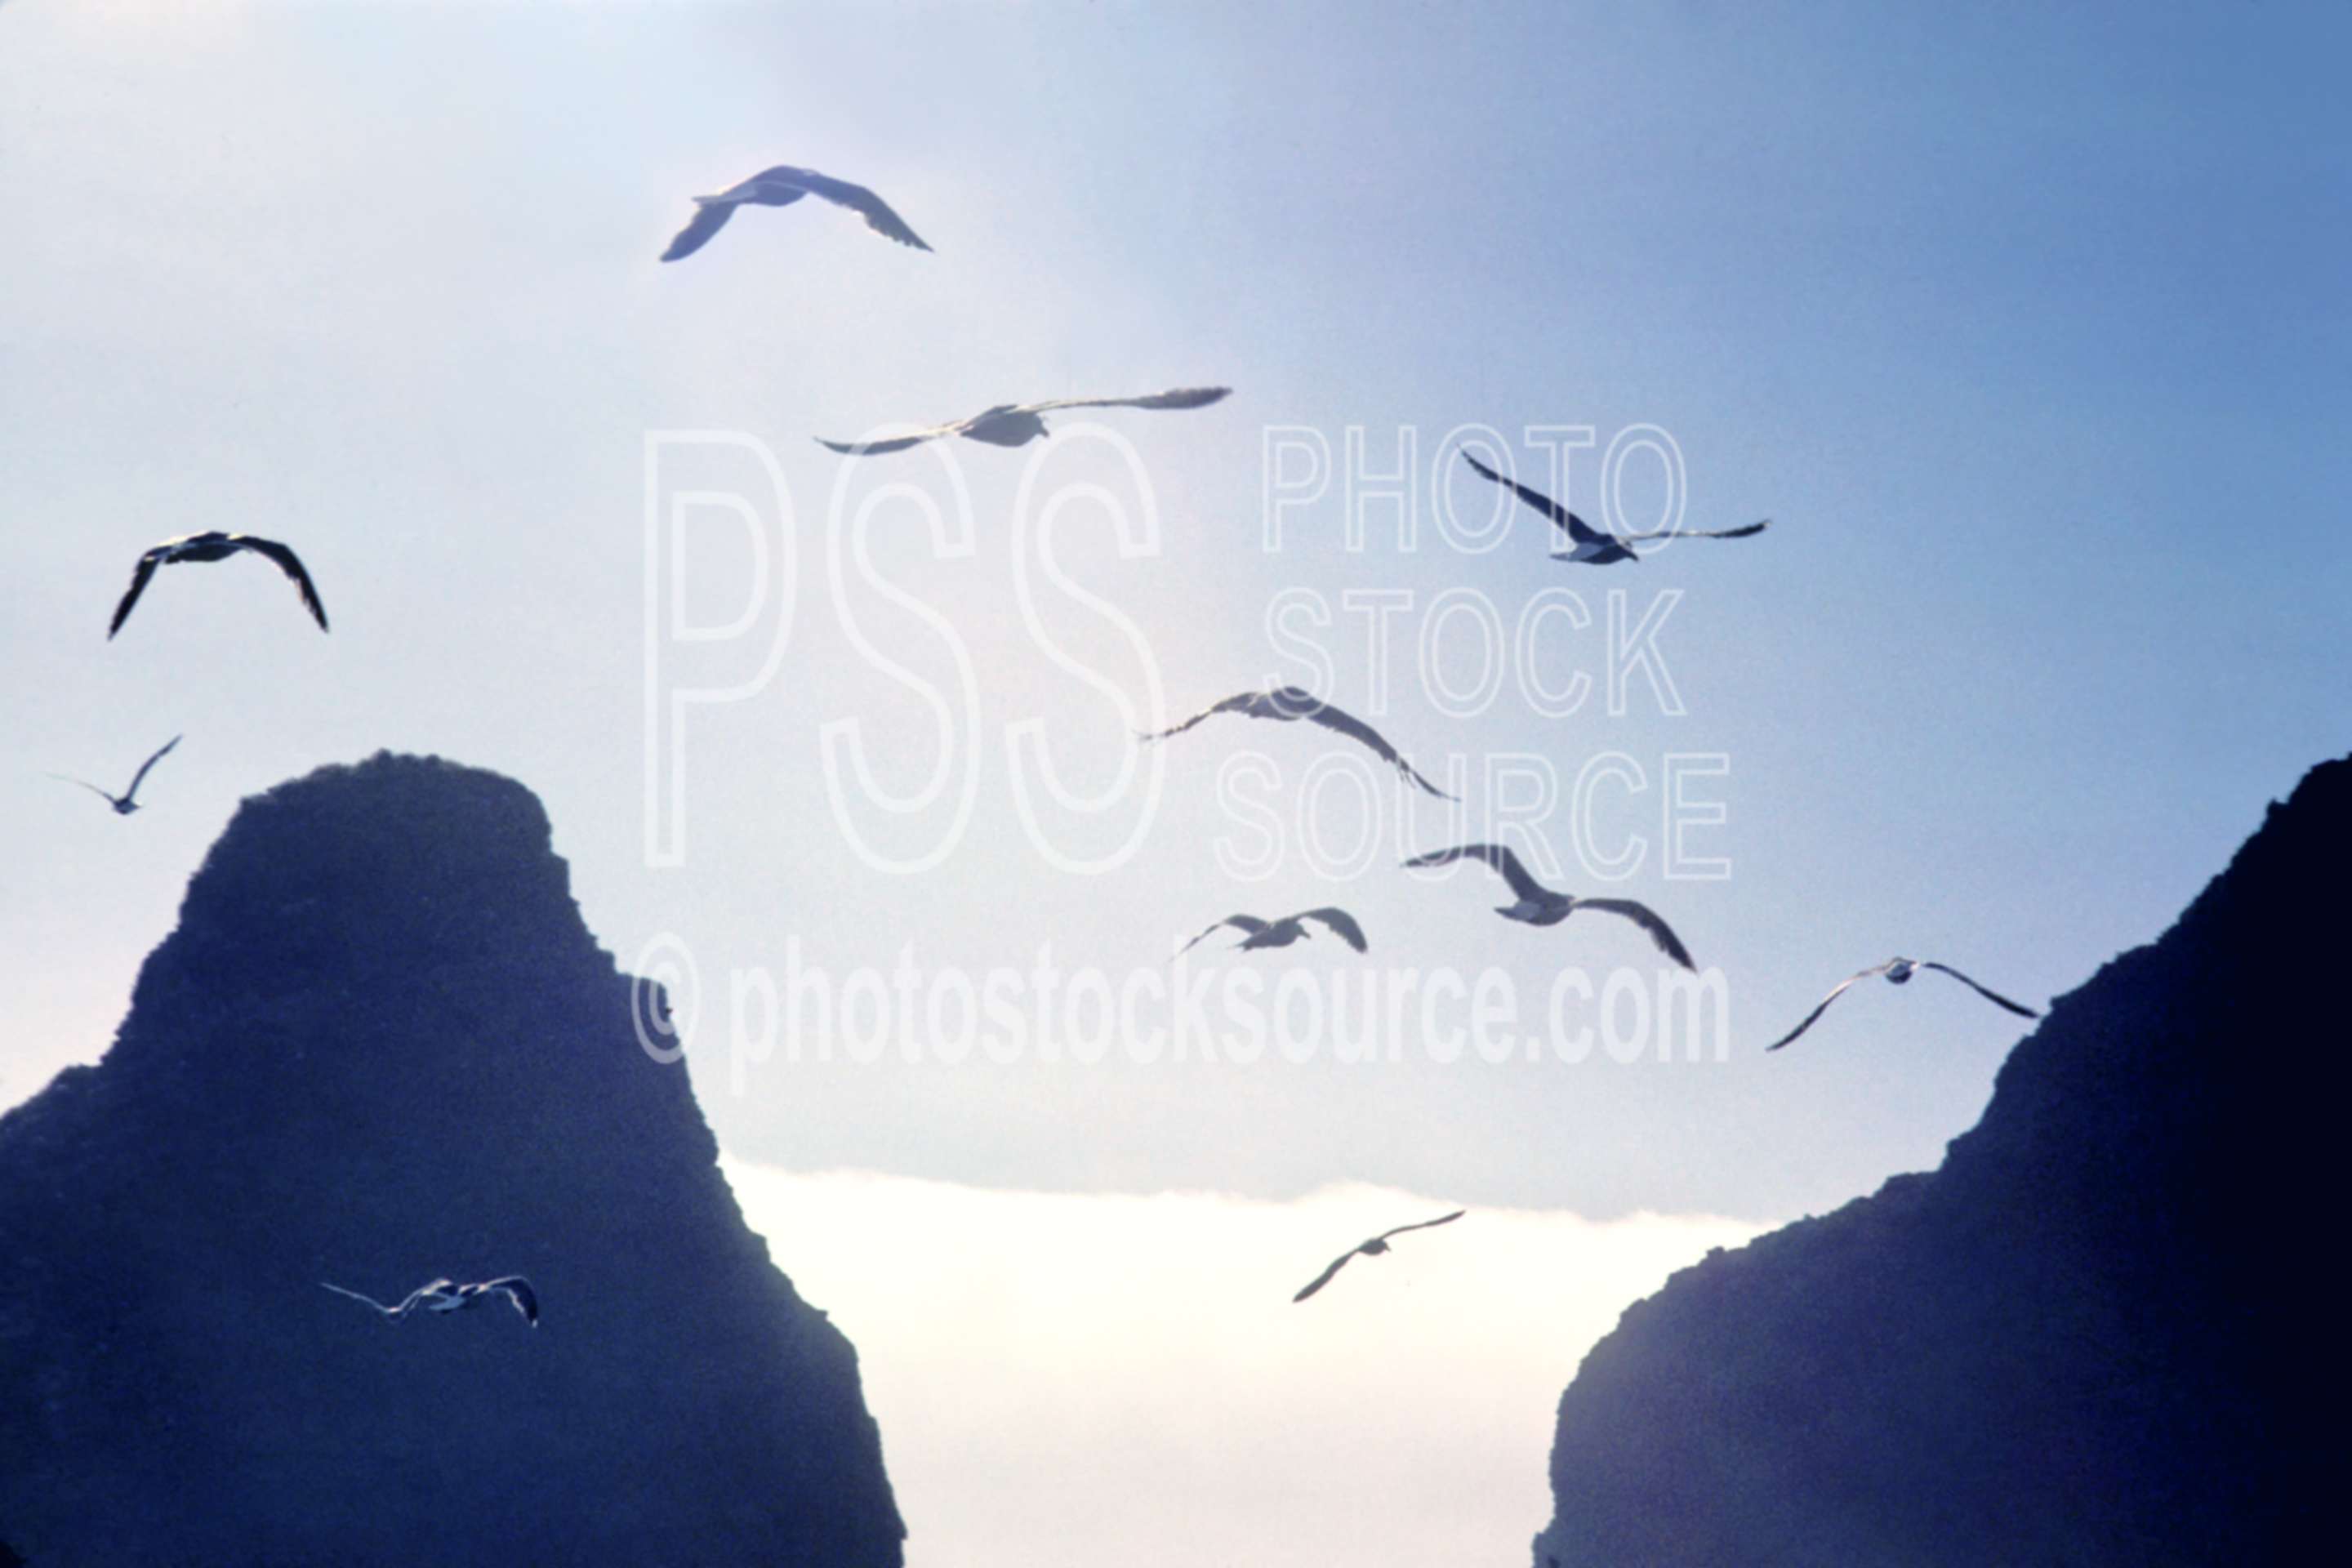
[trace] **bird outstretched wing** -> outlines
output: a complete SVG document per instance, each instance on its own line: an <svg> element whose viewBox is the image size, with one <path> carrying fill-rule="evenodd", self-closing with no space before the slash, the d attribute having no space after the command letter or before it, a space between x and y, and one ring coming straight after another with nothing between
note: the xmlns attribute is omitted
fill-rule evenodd
<svg viewBox="0 0 2352 1568"><path fill-rule="evenodd" d="M1326 907L1305 911L1294 918L1301 920L1315 920L1321 922L1360 953L1368 952L1368 943L1360 924L1347 911L1336 907Z"/></svg>
<svg viewBox="0 0 2352 1568"><path fill-rule="evenodd" d="M138 770L125 793L125 799L134 798L150 770L164 756L176 747L184 736L176 736L149 757Z"/></svg>
<svg viewBox="0 0 2352 1568"><path fill-rule="evenodd" d="M1411 765L1391 743L1367 723L1329 704L1318 701L1302 717L1318 725L1359 742L1385 760L1419 788L1434 796L1449 800L1458 798L1437 787Z"/></svg>
<svg viewBox="0 0 2352 1568"><path fill-rule="evenodd" d="M1157 731L1138 731L1138 739L1141 741L1156 741L1181 733L1221 713L1248 709L1253 705L1267 699L1270 693L1244 692L1219 700L1175 725ZM1266 714L1271 717L1280 717L1285 715Z"/></svg>
<svg viewBox="0 0 2352 1568"><path fill-rule="evenodd" d="M1390 1238L1407 1232L1449 1224L1464 1216L1467 1210L1456 1210L1447 1215L1430 1220L1399 1226L1382 1233L1377 1239L1385 1242Z"/></svg>
<svg viewBox="0 0 2352 1568"><path fill-rule="evenodd" d="M1179 956L1225 926L1234 927L1254 937L1267 929L1269 922L1256 917L1244 914L1234 914L1214 922L1186 943L1177 952Z"/></svg>
<svg viewBox="0 0 2352 1568"><path fill-rule="evenodd" d="M395 1308L391 1310L394 1319L404 1319L428 1300L447 1294L456 1289L454 1281L446 1278L439 1278L414 1290Z"/></svg>
<svg viewBox="0 0 2352 1568"><path fill-rule="evenodd" d="M47 775L57 780L77 784L99 796L111 805L118 805L118 798L96 784L70 776L52 773Z"/></svg>
<svg viewBox="0 0 2352 1568"><path fill-rule="evenodd" d="M320 1281L321 1287L331 1291L368 1305L388 1318L397 1319L406 1308L394 1308L363 1294L329 1282Z"/></svg>
<svg viewBox="0 0 2352 1568"><path fill-rule="evenodd" d="M1351 1248L1335 1259L1317 1277L1293 1297L1294 1304L1306 1300L1323 1289L1361 1248Z"/></svg>
<svg viewBox="0 0 2352 1568"><path fill-rule="evenodd" d="M160 564L163 552L160 548L143 552L136 564L131 584L116 607L109 626L108 637L110 641L125 622Z"/></svg>
<svg viewBox="0 0 2352 1568"><path fill-rule="evenodd" d="M480 1288L483 1291L502 1290L530 1325L536 1328L539 1319L539 1303L535 1292L525 1277L512 1275L486 1282Z"/></svg>
<svg viewBox="0 0 2352 1568"><path fill-rule="evenodd" d="M1986 987L1955 968L1934 961L1926 961L1919 966L1938 971L1959 980L1988 1000L2021 1016L2031 1017L2041 1016L2037 1011L2011 1000Z"/></svg>
<svg viewBox="0 0 2352 1568"><path fill-rule="evenodd" d="M294 551L283 543L252 535L231 535L231 542L263 555L273 562L297 586L302 602L322 631L328 630L328 618L310 575Z"/></svg>
<svg viewBox="0 0 2352 1568"><path fill-rule="evenodd" d="M792 186L862 215L872 230L901 244L928 252L933 249L880 197L868 187L823 175L812 170L782 165L755 177L750 184L763 186L780 184Z"/></svg>
<svg viewBox="0 0 2352 1568"><path fill-rule="evenodd" d="M1751 524L1731 529L1713 531L1684 530L1665 530L1620 535L1619 540L1623 543L1643 542L1663 539L1685 538L1706 538L1721 539L1748 537L1762 532L1772 521L1767 518Z"/></svg>
<svg viewBox="0 0 2352 1568"><path fill-rule="evenodd" d="M1231 387L1180 388L1156 394L1125 397L1072 398L1055 399L1021 406L1013 412L1037 414L1069 408L1121 407L1159 410L1192 409L1212 405L1231 395Z"/></svg>
<svg viewBox="0 0 2352 1568"><path fill-rule="evenodd" d="M1831 1005L1850 988L1863 981L1887 973L1897 961L1891 961L1860 971L1833 987L1804 1019L1782 1037L1766 1047L1767 1052L1777 1051L1793 1041L1808 1030L1819 1019Z"/></svg>
<svg viewBox="0 0 2352 1568"><path fill-rule="evenodd" d="M1664 921L1656 912L1639 901L1629 900L1577 898L1572 906L1576 909L1590 909L1620 915L1632 921L1642 928L1664 953L1685 968L1695 972L1696 966L1686 948Z"/></svg>
<svg viewBox="0 0 2352 1568"><path fill-rule="evenodd" d="M878 455L901 451L931 440L959 433L966 421L933 427L902 437L863 442L838 442L821 437L815 438L819 444L837 453L855 456Z"/></svg>
<svg viewBox="0 0 2352 1568"><path fill-rule="evenodd" d="M1542 512L1574 542L1580 544L1606 542L1612 537L1593 529L1566 508L1541 492L1506 477L1480 461L1465 448L1461 455L1478 474L1513 490L1520 500Z"/></svg>
<svg viewBox="0 0 2352 1568"><path fill-rule="evenodd" d="M693 217L671 240L658 259L664 262L673 262L692 255L709 242L731 218L737 204L721 198L701 200Z"/></svg>
<svg viewBox="0 0 2352 1568"><path fill-rule="evenodd" d="M1509 847L1486 843L1476 843L1423 854L1402 862L1406 869L1444 866L1464 858L1477 859L1499 873L1520 899L1538 899L1549 892L1530 875Z"/></svg>

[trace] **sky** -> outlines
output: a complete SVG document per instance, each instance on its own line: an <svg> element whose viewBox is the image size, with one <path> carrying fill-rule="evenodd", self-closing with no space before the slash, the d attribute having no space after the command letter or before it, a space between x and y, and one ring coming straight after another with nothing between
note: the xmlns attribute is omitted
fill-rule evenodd
<svg viewBox="0 0 2352 1568"><path fill-rule="evenodd" d="M1798 1048L1760 1052L1839 978L1896 952L1942 959L2037 1007L2163 927L2308 765L2347 750L2348 135L2336 73L2352 23L2327 8L1408 5L180 5L15 0L0 9L0 395L6 816L26 828L0 885L1 1104L102 1051L192 870L244 795L387 746L499 769L541 795L589 926L625 965L674 978L699 1098L741 1166L1059 1216L1180 1192L1275 1223L1337 1183L1571 1223L1781 1224L1927 1166L1978 1116L2019 1022L1938 979L1852 993ZM1402 873L1404 857L1494 830L1549 857L1552 886L1654 904L1720 990L1676 994L1637 931L1601 913L1544 930L1496 920L1495 878ZM1231 385L1213 408L1071 416L1021 450L961 442L852 463L814 444L1016 400ZM904 250L819 203L743 214L699 256L657 263L691 200L779 162L872 184L936 249ZM1466 473L1465 436L1597 521L1773 527L1605 569L1552 563L1544 521ZM1223 718L1147 749L1129 735L1277 679L1360 712L1464 798L1459 818L1306 727ZM299 549L334 620L323 637L260 563L170 570L112 643L102 626L141 549L206 528L251 529ZM1171 952L1213 920L1336 904L1365 924L1362 961L1326 937L1276 953ZM121 785L152 748L184 731L127 820L48 773ZM995 978L1026 1039L950 1047ZM1178 976L1209 977L1207 1048L1174 1049ZM1577 1327L1525 1363L1545 1410L1588 1334ZM1238 1020L1280 1001L1286 1024L1251 1055ZM1609 1316L1648 1286L1637 1269L1591 1288ZM1483 1054L1470 1016L1517 1006ZM1364 984L1403 999L1365 1031Z"/></svg>
<svg viewBox="0 0 2352 1568"><path fill-rule="evenodd" d="M1408 1193L1349 1183L1279 1204L1194 1191L1113 1196L986 1190L868 1173L796 1173L730 1161L726 1169L751 1224L772 1237L777 1260L857 1346L867 1396L909 1532L910 1561L951 1561L980 1568L1087 1568L1089 1564L1514 1562L1549 1513L1547 1455L1559 1389L1621 1308L1712 1247L1741 1246L1760 1227L1718 1217L1637 1215L1599 1223L1562 1211L1484 1209L1454 1226L1475 1247L1429 1246L1446 1232L1402 1238L1385 1258L1355 1260L1307 1305L1288 1302L1337 1244L1424 1213ZM953 1332L941 1332L939 1303L955 1302ZM896 1240L877 1268L876 1235Z"/></svg>

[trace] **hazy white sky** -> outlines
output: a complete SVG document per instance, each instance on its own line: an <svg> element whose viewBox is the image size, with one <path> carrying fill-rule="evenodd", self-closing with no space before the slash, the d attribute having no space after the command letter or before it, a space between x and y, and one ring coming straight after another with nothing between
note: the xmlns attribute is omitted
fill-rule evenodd
<svg viewBox="0 0 2352 1568"><path fill-rule="evenodd" d="M908 1563L985 1568L1090 1568L1094 1565L1513 1563L1549 1516L1547 1459L1558 1397L1582 1355L1627 1306L1712 1247L1742 1245L1757 1227L1717 1218L1639 1215L1601 1225L1559 1211L1484 1209L1443 1230L1402 1238L1386 1258L1354 1260L1322 1293L1297 1306L1289 1298L1330 1256L1364 1236L1446 1211L1442 1201L1369 1185L1334 1186L1283 1205L1197 1192L1134 1196L992 1191L860 1173L797 1174L731 1161L727 1168L751 1226L774 1238L776 1260L855 1342L908 1535Z"/></svg>
<svg viewBox="0 0 2352 1568"><path fill-rule="evenodd" d="M2340 14L2080 8L1890 17L1871 7L657 6L16 5L0 11L0 418L9 819L23 826L0 912L8 1097L100 1050L191 868L244 793L389 745L507 770L546 799L590 923L626 964L672 932L703 976L698 1083L725 1143L749 1158L1011 1187L1291 1195L1342 1179L1604 1217L1645 1209L1786 1218L1928 1163L1981 1105L2013 1023L1951 985L1857 994L1799 1052L1756 1054L1835 978L1896 951L1944 957L2035 1003L2163 924L2306 764L2344 746L2346 193ZM1335 700L1369 710L1424 765L1521 754L1566 786L1610 753L1643 770L1599 792L1593 837L1652 849L1617 892L1654 900L1729 986L1727 1061L1433 1064L1409 1020L1403 1064L745 1063L729 1061L731 975L782 974L790 941L830 970L1011 966L1156 972L1179 937L1227 912L1344 903L1371 931L1376 971L1497 968L1532 998L1565 966L1652 974L1639 935L1599 916L1541 931L1496 921L1492 881L1395 873L1448 826L1337 773L1315 816L1341 848L1370 821L1369 871L1327 881L1294 839L1312 738L1227 719L1168 745L1141 847L1105 875L1058 870L1024 830L1005 729L1037 721L1071 790L1109 790L1133 763L1126 712L1045 641L1134 702L1174 710L1301 668L1267 637L1277 595L1412 594L1395 624L1407 649L1439 591L1473 588L1510 625L1550 586L1580 592L1593 625L1547 622L1537 678L1602 677L1607 591L1680 595L1656 638L1685 712L1634 678L1626 712L1542 717L1513 685L1475 718L1444 713L1405 650L1374 670L1353 617L1321 631ZM645 864L646 433L738 431L772 447L792 499L795 612L777 679L747 700L690 716L686 864ZM1592 426L1569 499L1598 512L1600 447L1637 423L1674 434L1694 524L1778 519L1770 534L1605 571L1552 565L1531 512L1490 552L1345 547L1345 486L1288 519L1280 553L1261 548L1266 426L1365 427L1371 468L1417 431L1415 507L1491 502L1440 447L1465 421L1496 426L1528 464L1527 426ZM1057 585L1021 505L1033 454L1047 495L1097 482L1139 514L1137 486L1108 447L953 450L971 508L940 551L914 500L887 500L833 587L829 521L899 479L961 516L944 469L924 454L846 466L808 440L1040 395L1232 384L1215 409L1109 419L1141 454L1160 530L1125 554L1112 517L1078 503L1052 522ZM939 248L913 254L815 205L748 215L689 263L653 259L698 193L785 160L872 183ZM102 624L141 547L202 527L252 527L304 552L335 620L322 637L253 562L170 573L114 644ZM941 692L958 728L941 801L901 821L827 786L824 727L856 717L878 785L909 795L938 767L932 707L859 642ZM1727 881L1660 874L1666 758L1727 757L1693 851L1731 860ZM1250 834L1218 798L1220 763L1248 750L1293 837L1275 876L1242 882L1215 856ZM745 573L742 542L706 519L689 549L689 613L723 618ZM903 854L940 836L971 759L972 810L950 855L919 876L876 872L842 823ZM129 822L43 772L110 782L184 730ZM1100 822L1048 810L1073 843L1099 849L1143 811L1142 773ZM1329 942L1248 963L1266 978L1333 963ZM1457 684L1477 673L1466 619L1441 659ZM976 673L977 723L963 715L950 633ZM1567 800L1541 826L1567 857Z"/></svg>

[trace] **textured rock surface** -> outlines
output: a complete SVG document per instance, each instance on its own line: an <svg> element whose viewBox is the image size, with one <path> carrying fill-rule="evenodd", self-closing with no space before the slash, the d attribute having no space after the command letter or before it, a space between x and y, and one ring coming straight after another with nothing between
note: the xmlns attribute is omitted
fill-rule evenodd
<svg viewBox="0 0 2352 1568"><path fill-rule="evenodd" d="M1555 1519L1534 1543L1537 1568L2130 1564L2241 1564L2295 1561L2346 1456L2340 1424L2321 1424L2341 1381L2309 1280L2312 1249L2331 1246L2345 1074L2343 889L2352 880L2352 762L2316 768L2159 942L2118 957L2053 1008L2005 1064L1982 1121L1951 1144L1940 1171L1895 1179L1876 1194L1684 1270L1592 1350L1562 1400L1552 1465Z"/></svg>
<svg viewBox="0 0 2352 1568"><path fill-rule="evenodd" d="M656 1066L635 1043L629 985L583 925L538 800L510 780L436 761L381 755L355 767L327 769L246 802L190 885L177 930L147 959L120 1036L100 1066L70 1070L0 1125L0 1521L33 1563L403 1564L424 1563L897 1565L903 1534L848 1341L796 1295L740 1218L682 1068ZM318 1287L328 1279L389 1300L437 1275L478 1279L525 1272L544 1299L538 1332L502 1305L391 1326Z"/></svg>

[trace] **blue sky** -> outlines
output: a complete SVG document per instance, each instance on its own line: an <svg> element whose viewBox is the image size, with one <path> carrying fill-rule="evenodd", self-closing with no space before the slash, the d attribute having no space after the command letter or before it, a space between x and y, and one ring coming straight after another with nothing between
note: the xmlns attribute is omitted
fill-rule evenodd
<svg viewBox="0 0 2352 1568"><path fill-rule="evenodd" d="M1387 830L1379 870L1334 886L1299 868L1244 886L1217 870L1219 760L1260 750L1295 790L1312 742L1229 720L1174 743L1143 847L1105 876L1060 873L1023 839L1002 731L1039 719L1074 788L1108 788L1129 754L1120 712L1042 652L1015 608L1013 515L1027 454L956 447L973 505L971 554L940 560L911 511L877 514L876 569L954 630L983 674L973 824L935 871L878 876L845 842L824 784L819 731L854 715L889 787L911 790L934 764L929 710L854 649L824 574L828 501L897 479L948 494L930 458L844 467L807 440L1038 396L1229 383L1236 395L1202 413L1111 416L1145 460L1163 535L1138 558L1073 514L1057 536L1066 570L1145 634L1172 711L1281 674L1263 622L1276 592L1473 588L1511 615L1544 586L1682 595L1659 640L1688 711L1537 717L1511 700L1472 720L1439 713L1402 660L1383 726L1416 758L1530 752L1572 775L1603 752L1636 759L1653 793L1610 806L1605 831L1650 835L1664 756L1722 754L1728 880L1566 884L1653 900L1732 987L1728 1061L1223 1068L755 1064L737 1085L715 1047L693 1069L725 1144L751 1160L1055 1191L1210 1188L1278 1199L1337 1179L1608 1217L1644 1209L1781 1220L1926 1164L1976 1115L2013 1030L1957 988L1859 993L1798 1051L1757 1055L1834 979L1897 951L1945 958L2037 1005L2163 925L2306 765L2346 747L2347 128L2332 73L2347 26L2321 9L1671 7L716 7L68 6L21 0L0 12L0 195L14 259L0 305L0 508L16 545L0 635L16 767L0 795L23 833L0 927L14 1024L0 1098L100 1052L186 877L242 794L387 745L509 771L546 799L590 924L625 964L663 931L690 944L721 1024L727 973L781 967L788 938L833 968L919 963L1149 966L1209 919L1341 901L1366 921L1377 965L1499 966L1534 994L1565 963L1648 968L1647 950L1598 916L1543 932L1494 920L1490 887L1389 870L1440 829ZM1695 526L1776 518L1770 534L1606 571L1553 565L1532 512L1490 553L1343 548L1338 494L1259 548L1264 427L1418 433L1423 506L1442 435L1462 424L1662 426L1683 452ZM649 869L642 853L645 433L740 430L773 448L793 498L800 584L783 673L755 699L693 719L688 864ZM653 260L696 194L784 161L873 184L938 247L916 256L814 205L747 216L688 264ZM101 623L140 548L203 527L250 527L303 551L336 621L322 639L250 563L167 575L114 645ZM858 625L943 690L954 673L934 626L852 576ZM1144 686L1111 622L1048 594L1052 634L1127 689ZM118 779L174 731L189 733L128 823L42 773ZM1335 701L1362 707L1371 672L1334 629ZM1110 457L1071 442L1054 482L1123 482ZM698 545L705 614L727 610L728 543ZM1580 457L1569 500L1596 511L1599 450ZM1329 965L1329 943L1252 962Z"/></svg>

